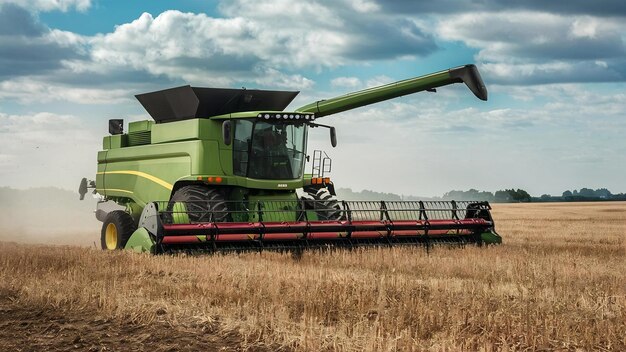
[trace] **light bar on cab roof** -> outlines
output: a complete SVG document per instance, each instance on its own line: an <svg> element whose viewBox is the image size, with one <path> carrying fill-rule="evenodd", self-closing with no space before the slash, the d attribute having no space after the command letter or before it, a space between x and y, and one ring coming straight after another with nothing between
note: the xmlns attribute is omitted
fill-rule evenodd
<svg viewBox="0 0 626 352"><path fill-rule="evenodd" d="M311 121L315 120L314 114L310 113L260 113L256 116L260 119L269 120L298 120Z"/></svg>

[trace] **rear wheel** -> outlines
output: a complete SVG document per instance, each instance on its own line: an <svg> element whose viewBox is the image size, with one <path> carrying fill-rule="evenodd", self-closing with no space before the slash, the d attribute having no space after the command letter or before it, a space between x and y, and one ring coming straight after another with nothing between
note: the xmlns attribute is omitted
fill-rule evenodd
<svg viewBox="0 0 626 352"><path fill-rule="evenodd" d="M343 212L338 200L331 194L327 188L321 188L317 189L304 189L310 197L308 204L310 209L314 209L319 219L320 220L340 220L344 219ZM305 197L305 203L307 200Z"/></svg>
<svg viewBox="0 0 626 352"><path fill-rule="evenodd" d="M101 234L101 248L104 250L114 250L123 249L131 235L136 229L135 223L130 215L125 212L120 210L116 210L108 213L103 223Z"/></svg>
<svg viewBox="0 0 626 352"><path fill-rule="evenodd" d="M190 185L182 187L176 191L172 197L168 206L168 210L172 212L172 218L173 222L187 222L183 219L188 218L188 221L193 223L204 222L228 222L229 214L224 195L219 190L201 185ZM184 214L179 213L184 212Z"/></svg>

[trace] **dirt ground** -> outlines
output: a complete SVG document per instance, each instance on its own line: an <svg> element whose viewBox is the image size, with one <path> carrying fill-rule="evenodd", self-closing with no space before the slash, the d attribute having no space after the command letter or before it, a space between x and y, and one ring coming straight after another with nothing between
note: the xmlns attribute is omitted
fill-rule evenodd
<svg viewBox="0 0 626 352"><path fill-rule="evenodd" d="M236 332L226 333L222 331L218 333L216 324L182 324L172 325L165 322L156 322L145 324L100 316L95 312L89 312L58 307L24 304L19 301L18 293L0 292L0 351L149 351L153 352L178 351L241 351L241 338ZM262 351L269 351L273 349L258 346L251 350Z"/></svg>

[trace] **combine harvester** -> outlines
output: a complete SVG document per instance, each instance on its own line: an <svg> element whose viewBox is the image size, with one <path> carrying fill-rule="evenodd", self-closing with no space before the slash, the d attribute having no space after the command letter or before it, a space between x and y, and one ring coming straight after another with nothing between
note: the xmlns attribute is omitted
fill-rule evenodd
<svg viewBox="0 0 626 352"><path fill-rule="evenodd" d="M135 96L155 121L129 122L128 133L123 133L123 120L109 120L109 135L103 138L103 150L98 153L98 170L95 182L83 178L79 191L82 199L90 187L101 196L95 216L102 222L101 245L104 250L130 249L139 252L161 253L179 250L204 250L212 252L255 250L298 251L309 248L408 245L444 242L469 243L500 243L487 202L423 201L337 201L334 186L326 174L330 169L330 160L320 151L314 151L311 174L304 174L308 128L329 128L332 147L337 144L334 127L316 123L319 118L382 101L455 83L464 83L480 100L487 100L487 91L475 65L467 65L315 102L289 112L283 111L299 92L237 89L204 88L185 86Z"/></svg>

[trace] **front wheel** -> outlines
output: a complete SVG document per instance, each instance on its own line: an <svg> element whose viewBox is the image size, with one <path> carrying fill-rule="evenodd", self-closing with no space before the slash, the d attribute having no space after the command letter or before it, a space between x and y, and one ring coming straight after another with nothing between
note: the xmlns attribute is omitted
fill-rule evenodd
<svg viewBox="0 0 626 352"><path fill-rule="evenodd" d="M316 213L319 220L343 220L345 217L342 209L338 200L331 194L327 188L314 189L305 189L310 199L303 198L303 199L310 209L315 210Z"/></svg>
<svg viewBox="0 0 626 352"><path fill-rule="evenodd" d="M130 215L125 212L120 210L116 210L108 213L103 223L101 234L101 248L104 250L116 250L123 249L131 235L136 229L135 223Z"/></svg>
<svg viewBox="0 0 626 352"><path fill-rule="evenodd" d="M173 195L168 206L168 210L171 214L171 223L191 223L214 222L225 222L229 221L229 214L227 204L224 195L219 190L201 185L190 185L179 188Z"/></svg>

